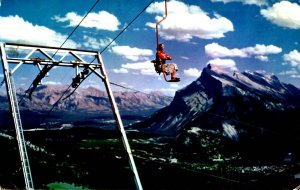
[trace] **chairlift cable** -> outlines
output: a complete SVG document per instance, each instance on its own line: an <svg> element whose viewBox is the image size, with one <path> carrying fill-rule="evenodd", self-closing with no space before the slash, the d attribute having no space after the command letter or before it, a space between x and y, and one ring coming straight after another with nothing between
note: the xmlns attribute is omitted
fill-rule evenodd
<svg viewBox="0 0 300 190"><path fill-rule="evenodd" d="M148 7L155 1L153 0L147 4L142 11L141 10L137 16L136 14L136 16L127 26L123 28L119 34L103 49L100 53L101 54L117 39L133 22L148 8Z"/></svg>
<svg viewBox="0 0 300 190"><path fill-rule="evenodd" d="M52 56L52 59L62 47L66 42L73 34L81 24L88 15L94 8L98 3L100 0L97 0L85 15L78 24L72 31L65 40L62 44L56 51Z"/></svg>
<svg viewBox="0 0 300 190"><path fill-rule="evenodd" d="M4 78L0 84L0 87L2 87L3 83L4 85L5 80Z"/></svg>
<svg viewBox="0 0 300 190"><path fill-rule="evenodd" d="M19 106L23 101L24 99L27 94L27 91L32 87L33 83L33 81L31 84L25 92L19 101L18 104Z"/></svg>
<svg viewBox="0 0 300 190"><path fill-rule="evenodd" d="M90 72L87 76L82 79L78 85L78 86L75 87L71 93L70 93L64 98L61 100L63 101L70 97L77 89L80 85L88 76L92 74L92 72Z"/></svg>
<svg viewBox="0 0 300 190"><path fill-rule="evenodd" d="M125 27L123 29L105 48L100 52L100 54L104 52L122 33L141 15L154 1L154 0L151 1L151 2L147 4L141 12L139 12L135 18ZM55 53L54 53L52 57L56 56L55 55L59 50L75 31L86 17L96 5L100 0L97 0L95 3L88 12L83 18L77 26L76 26L68 37ZM46 115L49 115L54 108L58 103L60 100L64 100L70 97L76 90L83 81L83 79L78 86L67 96L64 99L63 97L70 87L71 85L69 86L63 94L48 112ZM136 92L138 92L145 93L140 91L126 87L116 83L110 82L110 84L126 89L132 90ZM96 58L95 58L90 62L92 63ZM31 83L31 85L29 88L33 85ZM90 72L88 76L91 74ZM84 79L87 78L86 76ZM25 93L24 97L26 95ZM146 92L145 94L147 94Z"/></svg>
<svg viewBox="0 0 300 190"><path fill-rule="evenodd" d="M157 50L158 48L159 41L158 38L158 25L167 18L168 14L167 7L167 0L165 0L165 15L162 19L157 22L156 23L156 40Z"/></svg>
<svg viewBox="0 0 300 190"><path fill-rule="evenodd" d="M151 2L147 4L144 8L126 27L124 27L122 31L110 42L100 53L101 55L118 37L135 21L151 4L155 1L153 0ZM68 36L64 42L62 44L56 51L52 56L53 58L57 53L71 36L80 25L87 16L97 4L100 0L97 0L94 4L82 19L78 24ZM25 93L22 99L23 100L26 95L26 93ZM92 63L96 58L90 62ZM29 88L28 89L33 85L31 84ZM73 93L76 91L74 90L72 93ZM119 85L120 87L122 86L120 85ZM115 83L114 85L116 85Z"/></svg>
<svg viewBox="0 0 300 190"><path fill-rule="evenodd" d="M112 84L112 85L120 87L126 89L131 90L135 92L143 93L147 95L151 95L149 94L144 92L131 88L126 87L122 85L112 82L109 83Z"/></svg>
<svg viewBox="0 0 300 190"><path fill-rule="evenodd" d="M81 24L88 15L95 7L99 2L101 0L97 0L93 5L88 11L85 15L77 25L72 31L61 45L52 56L52 58L54 57L63 46L67 41L73 34ZM29 88L28 88L29 90L32 85L33 84L31 84ZM26 92L22 99L23 100L25 95L26 95ZM65 91L66 92L69 88ZM60 100L62 97L59 99ZM19 103L20 105L20 102Z"/></svg>
<svg viewBox="0 0 300 190"><path fill-rule="evenodd" d="M57 106L59 102L67 92L70 88L72 85L71 83L68 87L60 97L52 106L52 108L47 112L48 113L44 115L47 116L52 112L55 107L56 106Z"/></svg>
<svg viewBox="0 0 300 190"><path fill-rule="evenodd" d="M135 21L151 4L155 1L153 0L147 4L143 9L143 10L138 13L131 21L127 26L123 28L113 40L99 53L102 54L118 37ZM116 83L112 82L110 82L110 84L126 89L131 90L137 92L139 92L144 93L144 92L130 88L126 87ZM64 100L71 96L79 86L75 88L68 96L61 100ZM96 58L95 58L90 62L92 63ZM149 94L145 93L146 94L148 95Z"/></svg>
<svg viewBox="0 0 300 190"><path fill-rule="evenodd" d="M51 57L53 58L63 46L67 41L73 34L81 24L88 15L95 7L99 2L101 0L97 0L93 5L88 11L85 15L77 25L72 31L61 45ZM22 97L18 104L20 104L23 100L27 93L27 90L24 95ZM33 83L33 81L30 86L27 88L30 89L32 87Z"/></svg>

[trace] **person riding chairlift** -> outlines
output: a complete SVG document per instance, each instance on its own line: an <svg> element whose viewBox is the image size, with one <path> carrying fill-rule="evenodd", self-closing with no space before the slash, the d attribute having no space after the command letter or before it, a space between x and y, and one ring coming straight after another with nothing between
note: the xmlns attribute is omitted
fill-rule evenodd
<svg viewBox="0 0 300 190"><path fill-rule="evenodd" d="M176 77L176 71L178 71L178 68L176 64L174 63L166 63L166 60L172 60L172 57L166 53L164 51L164 44L160 43L161 44L158 44L156 56L156 61L155 59L156 64L155 66L156 72L160 73L162 72L166 74L166 75L170 75L171 73L171 81L178 81L181 79Z"/></svg>

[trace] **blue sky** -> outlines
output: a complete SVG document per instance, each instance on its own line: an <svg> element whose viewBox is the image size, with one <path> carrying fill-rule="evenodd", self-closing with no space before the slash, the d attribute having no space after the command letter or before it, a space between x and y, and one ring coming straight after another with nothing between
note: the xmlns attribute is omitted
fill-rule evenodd
<svg viewBox="0 0 300 190"><path fill-rule="evenodd" d="M230 72L237 70L263 71L277 76L284 82L300 87L300 0L281 1L276 0L168 0L168 18L160 24L159 41L164 43L166 52L170 54L179 68L178 75L182 81L178 83L166 83L161 75L156 74L153 66L150 62L155 56L156 47L155 22L164 15L164 1L154 1L120 37L102 53L104 63L111 81L143 92L160 91L170 94L184 87L199 77L203 68L209 63L215 64ZM54 46L59 47L95 2L94 0L54 0L50 1L36 0L0 0L0 42L10 42ZM67 42L64 47L101 51L105 47L151 0L112 0L110 1L100 1ZM21 66L15 74L15 82L18 87L28 88L34 78L38 73L38 69L34 66ZM70 84L75 72L62 68L50 70L50 76L43 80L43 84ZM102 86L101 80L95 76L90 76L81 86ZM3 80L2 66L0 66L0 80ZM123 90L118 87L113 87L113 90Z"/></svg>

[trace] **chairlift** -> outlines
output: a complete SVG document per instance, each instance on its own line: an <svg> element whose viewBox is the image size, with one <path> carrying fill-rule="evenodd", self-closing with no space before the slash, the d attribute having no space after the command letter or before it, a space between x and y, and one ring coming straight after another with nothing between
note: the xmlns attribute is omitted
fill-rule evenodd
<svg viewBox="0 0 300 190"><path fill-rule="evenodd" d="M179 82L180 80L180 78L176 78L172 79L172 77L169 81L167 78L167 73L163 71L163 67L162 64L163 66L162 60L157 56L157 52L156 54L156 59L151 61L153 64L154 62L155 71L159 74L163 73L165 81L168 82ZM158 52L159 43L158 40L158 25L167 18L167 0L165 0L165 16L160 20L156 23L156 48Z"/></svg>

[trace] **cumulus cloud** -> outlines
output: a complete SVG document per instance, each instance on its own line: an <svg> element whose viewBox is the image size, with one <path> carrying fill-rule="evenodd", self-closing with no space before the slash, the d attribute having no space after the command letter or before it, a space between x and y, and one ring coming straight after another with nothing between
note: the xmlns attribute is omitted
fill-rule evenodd
<svg viewBox="0 0 300 190"><path fill-rule="evenodd" d="M68 37L59 33L44 26L35 25L25 20L17 15L14 16L0 17L0 41L9 42L32 44L38 45L55 46L60 46L65 40ZM64 47L75 48L80 47L80 45L71 40L69 40L65 43Z"/></svg>
<svg viewBox="0 0 300 190"><path fill-rule="evenodd" d="M184 75L188 77L199 77L201 75L201 71L200 71L196 68L188 68L190 69L185 69L184 71Z"/></svg>
<svg viewBox="0 0 300 190"><path fill-rule="evenodd" d="M212 43L205 46L205 53L210 57L216 58L231 57L241 57L239 58L253 57L262 61L267 61L269 57L266 57L266 55L271 54L276 54L281 53L282 49L276 46L272 45L265 45L257 44L253 47L248 47L239 49L237 48L230 49L226 47L222 46L217 43Z"/></svg>
<svg viewBox="0 0 300 190"><path fill-rule="evenodd" d="M81 24L80 26L82 27L91 28L95 28L98 30L103 30L114 31L118 30L118 25L119 27L120 23L117 17L105 11L100 11L97 13L93 12L88 14ZM83 17L74 12L69 12L63 17L58 16L54 16L53 19L58 22L69 22L69 25L66 27L73 27L78 25L82 19Z"/></svg>
<svg viewBox="0 0 300 190"><path fill-rule="evenodd" d="M145 92L146 92L150 93L154 91L159 92L160 92L164 93L168 95L172 95L173 96L177 90L178 88L173 86L173 84L171 84L169 85L173 88L163 88L159 89L155 88L157 89L152 89L148 88L143 90Z"/></svg>
<svg viewBox="0 0 300 190"><path fill-rule="evenodd" d="M216 14L212 17L209 17L207 13L203 11L200 7L192 5L188 5L178 1L173 0L168 3L168 16L166 20L159 25L159 33L161 37L167 40L176 40L185 42L189 42L193 38L211 39L224 37L224 34L234 30L232 22L226 18ZM155 2L148 8L147 8L146 12L152 14L159 14L164 15L164 2ZM155 28L155 23L146 23L146 25L150 27ZM157 20L163 19L161 16L157 16L156 19Z"/></svg>
<svg viewBox="0 0 300 190"><path fill-rule="evenodd" d="M152 56L153 55L153 51L149 49L140 49L135 47L125 46L116 46L112 47L112 52L116 54L126 58L133 61L146 60L148 60L148 56Z"/></svg>
<svg viewBox="0 0 300 190"><path fill-rule="evenodd" d="M266 9L262 9L260 12L266 19L275 24L282 27L285 27L293 29L300 29L300 5L296 3L292 3L288 1L280 1L280 2L273 4L273 6Z"/></svg>
<svg viewBox="0 0 300 190"><path fill-rule="evenodd" d="M300 71L300 52L296 51L298 50L294 50L288 53L289 54L285 54L284 53L283 58L285 62L285 64L289 64L293 67L295 67L299 69Z"/></svg>
<svg viewBox="0 0 300 190"><path fill-rule="evenodd" d="M288 76L292 78L300 78L300 74L294 67L293 69L280 72L279 75Z"/></svg>
<svg viewBox="0 0 300 190"><path fill-rule="evenodd" d="M85 41L83 44L84 48L85 47L96 49L99 49L107 46L112 40L111 38L102 39L98 39L84 35L83 38ZM114 43L113 41L112 45L116 45L115 41Z"/></svg>
<svg viewBox="0 0 300 190"><path fill-rule="evenodd" d="M266 62L269 60L267 56L261 55L257 55L259 56L255 56L255 58L261 61Z"/></svg>
<svg viewBox="0 0 300 190"><path fill-rule="evenodd" d="M42 83L45 85L60 85L63 83L60 82L50 81L46 81Z"/></svg>
<svg viewBox="0 0 300 190"><path fill-rule="evenodd" d="M298 74L297 70L293 68L293 69L280 72L279 75L298 75Z"/></svg>
<svg viewBox="0 0 300 190"><path fill-rule="evenodd" d="M122 68L118 69L113 69L114 74L115 73L119 73L117 74L122 73L128 73L128 69Z"/></svg>
<svg viewBox="0 0 300 190"><path fill-rule="evenodd" d="M226 69L224 70L229 70L233 71L238 70L236 66L236 62L235 64L234 60L230 59L221 59L217 58L212 60L211 60L206 64L209 64L217 66L219 68Z"/></svg>
<svg viewBox="0 0 300 190"><path fill-rule="evenodd" d="M183 56L181 56L179 57L185 60L189 60L189 57Z"/></svg>
<svg viewBox="0 0 300 190"><path fill-rule="evenodd" d="M122 64L120 69L118 70L122 70L125 71L125 68L128 72L130 70L134 72L138 72L138 74L144 75L148 75L157 76L157 74L153 66L149 61L144 61L146 62L142 62L130 63Z"/></svg>
<svg viewBox="0 0 300 190"><path fill-rule="evenodd" d="M242 51L245 51L249 56L256 55L262 55L273 54L277 54L281 52L282 50L283 49L273 45L269 45L265 46L267 45L256 44L255 47L251 47L243 48Z"/></svg>
<svg viewBox="0 0 300 190"><path fill-rule="evenodd" d="M209 56L214 58L221 57L247 57L247 54L241 50L236 48L232 49L228 49L227 47L222 46L217 43L212 43L205 46L205 53Z"/></svg>
<svg viewBox="0 0 300 190"><path fill-rule="evenodd" d="M244 4L253 5L261 6L266 5L268 4L266 0L211 0L211 2L222 2L226 4L227 3L236 2L240 2Z"/></svg>

